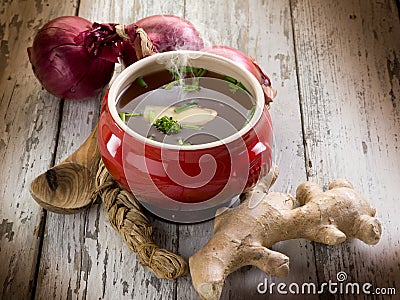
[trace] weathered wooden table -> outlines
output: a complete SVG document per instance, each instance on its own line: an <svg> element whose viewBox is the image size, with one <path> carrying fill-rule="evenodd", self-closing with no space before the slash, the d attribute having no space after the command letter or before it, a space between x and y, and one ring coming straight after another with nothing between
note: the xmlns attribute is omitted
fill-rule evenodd
<svg viewBox="0 0 400 300"><path fill-rule="evenodd" d="M9 0L0 3L0 162L1 170L0 193L0 299L198 299L188 275L176 281L160 280L138 264L134 254L129 251L118 234L110 226L100 203L79 214L61 215L44 211L30 196L28 188L33 178L73 152L88 136L98 119L101 95L86 102L63 101L52 96L42 89L34 76L27 58L26 47L31 45L35 32L48 20L60 15L78 15L93 21L129 24L145 16L162 13L174 14L187 18L197 26L207 44L224 44L238 48L255 58L270 76L279 93L270 110L275 128L274 162L280 167L280 177L273 189L294 194L297 185L304 180L312 180L325 185L335 177L347 177L376 208L383 227L382 240L375 246L368 246L357 240L348 241L336 248L300 240L284 241L273 247L291 257L291 270L288 279L267 276L255 268L246 267L229 276L223 294L223 299L292 299L294 294L281 295L275 290L262 295L257 289L260 283L312 283L318 285L332 281L337 282L337 272L347 273L347 283L372 283L374 295L346 295L339 292L320 295L299 295L298 299L360 299L398 299L400 292L400 42L399 3L394 0L366 1L313 0L279 1L268 0L230 1L167 0L163 1L47 0L25 1ZM155 220L157 242L187 258L205 244L212 234L212 221L195 225L176 225ZM377 296L378 292L389 294L395 290L398 296Z"/></svg>

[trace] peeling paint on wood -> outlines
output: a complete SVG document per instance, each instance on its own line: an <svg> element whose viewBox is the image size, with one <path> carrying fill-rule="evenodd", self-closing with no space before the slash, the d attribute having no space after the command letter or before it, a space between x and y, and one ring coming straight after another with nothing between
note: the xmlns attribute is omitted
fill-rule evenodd
<svg viewBox="0 0 400 300"><path fill-rule="evenodd" d="M0 183L0 219L13 224L12 231L0 238L0 263L2 267L0 274L0 299L26 299L31 296L36 281L35 276L40 244L42 223L42 210L31 198L27 187L29 183L39 171L43 171L48 168L54 149L54 141L58 120L59 102L42 91L30 68L26 52L26 48L34 33L33 27L59 14L71 14L70 6L71 2L58 3L57 7L44 5L42 10L38 13L34 1L1 1L0 7L0 117L2 121L0 127L0 164L2 168L2 179Z"/></svg>
<svg viewBox="0 0 400 300"><path fill-rule="evenodd" d="M397 105L400 93L396 57L400 48L400 40L393 37L400 36L398 13L394 1L381 2L365 1L363 3L334 1L317 3L313 1L296 1L293 12L296 45L305 132L314 133L305 137L309 149L306 157L313 162L309 174L310 179L323 183L338 176L347 177L377 209L378 215L383 223L384 233L379 244L373 247L366 246L358 241L348 242L339 247L315 246L318 277L320 283L335 279L338 272L343 271L354 281L372 283L374 287L393 287L398 289L400 284L400 274L398 266L399 253L394 250L398 245L400 222L396 216L400 213L396 204L400 191L398 181L400 177L400 156L398 150L399 142L395 138L399 131L400 125Z"/></svg>
<svg viewBox="0 0 400 300"><path fill-rule="evenodd" d="M8 220L4 219L3 219L1 224L0 222L0 239L6 238L9 242L13 240L14 235L14 231L12 230L13 226L13 222L8 222Z"/></svg>

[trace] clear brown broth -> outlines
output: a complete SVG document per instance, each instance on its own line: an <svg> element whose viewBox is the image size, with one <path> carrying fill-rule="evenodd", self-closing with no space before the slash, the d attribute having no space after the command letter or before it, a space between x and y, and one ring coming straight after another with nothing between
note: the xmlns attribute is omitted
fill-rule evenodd
<svg viewBox="0 0 400 300"><path fill-rule="evenodd" d="M133 130L143 136L160 142L177 145L177 144L194 145L209 143L228 137L241 129L251 117L255 102L249 93L236 85L224 79L224 75L208 71L201 78L192 73L181 73L183 85L177 83L173 86L165 87L176 79L170 71L164 70L143 76L143 80L148 86L144 87L136 80L121 93L117 103L117 113L140 113L142 116L126 117L126 124ZM190 128L181 128L180 132L175 134L166 134L161 132L147 120L143 117L143 113L146 106L179 106L195 102L199 108L207 108L217 111L217 117L196 129ZM198 82L198 91L185 91L185 87Z"/></svg>

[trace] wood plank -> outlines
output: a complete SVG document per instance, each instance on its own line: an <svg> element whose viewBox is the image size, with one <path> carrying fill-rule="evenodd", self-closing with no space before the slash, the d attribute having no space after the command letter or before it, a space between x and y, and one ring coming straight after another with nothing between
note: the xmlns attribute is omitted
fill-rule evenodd
<svg viewBox="0 0 400 300"><path fill-rule="evenodd" d="M280 168L280 176L272 190L294 194L298 184L306 179L305 174L304 153L297 82L290 10L289 1L237 1L225 2L215 1L208 5L204 5L198 1L186 1L186 17L194 23L201 31L208 45L226 45L235 47L255 58L263 69L269 74L274 85L278 90L278 95L271 107L270 111L274 126L275 141L274 150L274 163ZM289 282L316 282L314 256L312 244L306 241L295 240L280 243L272 248L283 253L290 257L291 270L288 278L276 278L266 275L258 269L246 267L232 274L227 281L222 295L222 299L242 299L246 298L257 299L265 299L266 295L258 294L257 285L267 279L268 283ZM183 226L179 226L179 248L186 258L200 249L212 235L212 221L203 224ZM196 299L197 295L192 286L190 280L179 280L178 285L178 299ZM268 295L270 299L277 299L279 295Z"/></svg>
<svg viewBox="0 0 400 300"><path fill-rule="evenodd" d="M274 126L275 142L274 148L275 152L274 160L280 171L279 177L272 190L295 195L297 185L306 180L305 174L304 151L301 118L297 80L297 76L290 6L290 1L265 1L262 6L258 1L250 1L248 6L249 16L249 28L242 33L246 38L242 46L250 56L254 57L271 77L274 87L279 91L276 99L271 105L270 111ZM232 287L238 287L243 297L250 296L255 299L265 299L266 295L258 293L257 288L259 283L289 284L295 282L317 282L315 267L314 249L311 242L304 240L292 240L281 242L271 248L285 254L290 258L290 272L288 277L282 278L267 276L261 271L254 268L250 271L244 270L243 274L232 283ZM285 299L286 295L280 295L274 290L266 293L274 292L267 298L272 299ZM306 299L317 299L317 295L308 295ZM240 286L240 282L245 282L244 286Z"/></svg>
<svg viewBox="0 0 400 300"><path fill-rule="evenodd" d="M71 1L59 3L55 6L47 1L1 1L0 6L0 115L2 121L0 127L0 164L2 168L2 179L0 183L0 299L28 299L33 289L41 235L43 211L30 196L28 189L30 181L39 173L48 168L53 156L59 116L59 101L42 90L31 69L26 52L26 47L31 45L35 32L51 18L61 13L68 14L73 14L75 1Z"/></svg>
<svg viewBox="0 0 400 300"><path fill-rule="evenodd" d="M186 17L196 25L206 38L206 44L224 44L234 46L255 57L271 78L279 93L270 110L274 123L276 139L274 159L282 172L273 190L294 193L297 184L307 178L326 184L338 175L348 177L377 208L384 232L380 243L372 247L357 241L349 241L339 247L315 245L305 241L287 241L272 247L291 257L291 272L287 279L268 277L254 268L243 268L228 278L223 298L277 299L279 295L258 295L256 286L266 278L269 283L320 282L335 281L338 271L346 271L349 282L371 282L374 287L400 287L399 226L397 196L400 192L399 123L400 75L399 71L400 31L398 11L394 0L376 1L271 1L209 1L206 5L198 1L128 1L82 0L76 7L76 2L39 1L8 1L0 3L0 117L3 121L0 127L0 163L4 174L0 183L0 298L30 298L35 290L35 272L44 224L44 238L36 294L37 299L59 298L140 299L198 299L188 275L176 282L156 279L149 271L142 268L109 224L100 203L80 214L68 215L45 214L29 195L28 186L31 180L49 167L54 157L57 162L70 154L83 142L97 121L101 96L83 103L67 102L60 107L60 101L41 89L30 69L24 45L30 45L35 31L49 19L63 14L72 16L78 10L80 15L94 21L120 21L126 24L145 16L157 13L171 13ZM157 238L161 245L179 252L187 258L201 247L212 236L212 222L178 226L155 219ZM306 151L303 146L298 89L302 106ZM58 138L58 127L61 113L63 117ZM331 296L335 298L351 298L350 296Z"/></svg>
<svg viewBox="0 0 400 300"><path fill-rule="evenodd" d="M338 247L316 246L317 265L319 282L335 281L337 273L341 271L346 272L348 276L347 282L371 283L374 287L395 288L399 289L400 280L399 249L400 224L398 203L400 170L399 140L400 116L399 106L400 92L399 82L400 32L398 9L394 1L312 1L301 0L293 2L293 19L298 57L299 78L309 165L308 174L310 179L324 184L336 177L347 177L354 185L377 209L377 216L382 221L383 233L381 241L375 246L368 246L357 240L349 241ZM351 299L348 295L339 298Z"/></svg>
<svg viewBox="0 0 400 300"><path fill-rule="evenodd" d="M136 255L129 251L119 235L110 225L102 204L96 204L90 210L74 215L60 215L49 213L46 225L46 238L44 243L40 271L40 281L38 285L36 297L43 300L50 294L55 298L66 299L72 298L87 299L173 299L175 294L175 281L160 280L136 262ZM118 22L129 24L145 16L162 13L169 13L179 15L183 15L183 4L175 1L144 1L126 2L122 5L116 1L80 1L79 15L89 20L100 22ZM64 109L57 154L57 160L64 158L73 152L86 138L95 124L99 115L100 96L96 99L80 103L66 101ZM177 247L176 226L153 218L156 241L162 246L175 251Z"/></svg>
<svg viewBox="0 0 400 300"><path fill-rule="evenodd" d="M237 37L237 32L232 27L234 20L232 13L235 2L231 1L222 3L217 1L209 1L206 5L199 1L191 1L186 0L185 7L185 18L194 24L199 31L203 39L206 46L224 44L229 45L234 42ZM179 225L178 231L179 241L179 251L186 260L208 242L213 232L213 220L199 223L200 224ZM177 299L198 299L199 297L192 284L190 274L185 277L178 280L177 285ZM224 38L224 42L220 41Z"/></svg>

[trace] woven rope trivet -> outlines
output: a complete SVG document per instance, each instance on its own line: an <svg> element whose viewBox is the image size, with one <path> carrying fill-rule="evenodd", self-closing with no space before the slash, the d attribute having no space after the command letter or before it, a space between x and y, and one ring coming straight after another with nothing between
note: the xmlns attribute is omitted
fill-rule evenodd
<svg viewBox="0 0 400 300"><path fill-rule="evenodd" d="M118 185L108 172L102 160L100 160L98 171L96 175L96 189L94 197L98 197L102 200L110 222L116 231L120 233L130 250L137 254L137 259L140 264L150 269L159 278L164 278L173 280L186 274L188 270L188 266L185 260L180 256L165 249L161 249L158 245L154 243L153 234L153 229L149 219L144 213L141 206L132 194Z"/></svg>

